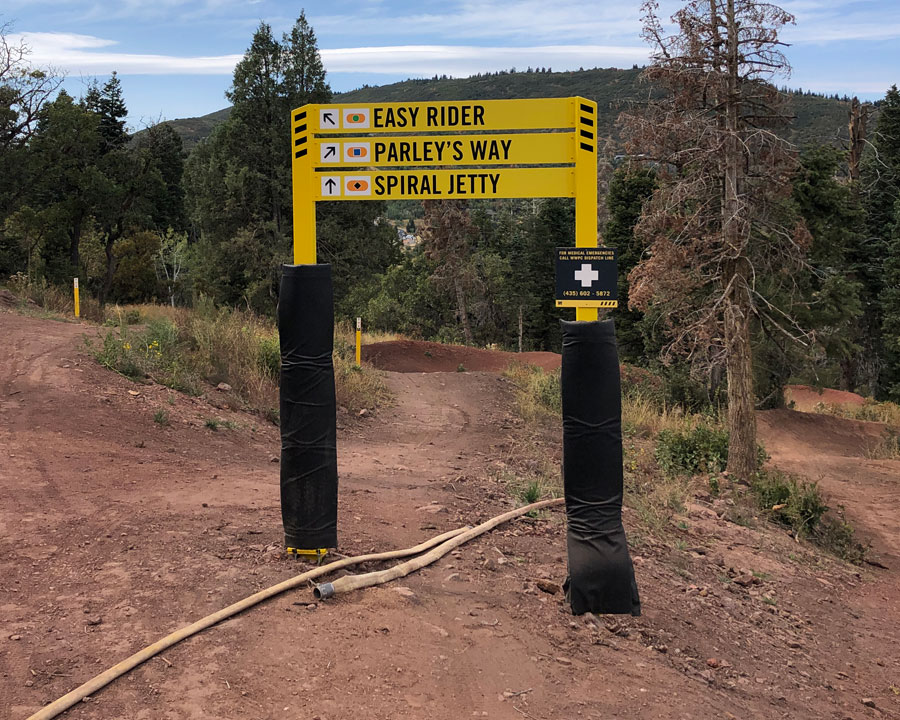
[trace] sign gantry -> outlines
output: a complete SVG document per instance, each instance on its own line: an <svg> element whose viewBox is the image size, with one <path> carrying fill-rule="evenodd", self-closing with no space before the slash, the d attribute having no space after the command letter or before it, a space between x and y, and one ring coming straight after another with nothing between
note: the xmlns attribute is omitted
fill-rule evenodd
<svg viewBox="0 0 900 720"><path fill-rule="evenodd" d="M407 199L452 199L574 197L576 208L576 247L593 248L597 246L596 102L579 97L571 98L327 105L306 105L292 112L294 239L294 264L316 263L315 203L323 201ZM579 321L597 318L597 307L585 307L574 300Z"/></svg>

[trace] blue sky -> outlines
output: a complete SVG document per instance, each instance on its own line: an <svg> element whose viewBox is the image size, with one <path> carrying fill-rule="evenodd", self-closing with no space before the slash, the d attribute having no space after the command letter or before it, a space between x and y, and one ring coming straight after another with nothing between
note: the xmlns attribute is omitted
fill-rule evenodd
<svg viewBox="0 0 900 720"><path fill-rule="evenodd" d="M255 28L264 19L279 34L290 27L303 6L316 32L331 86L335 91L437 74L464 76L480 71L545 65L557 70L597 67L628 67L646 62L647 48L640 40L640 0L503 0L336 0L300 3L264 0L3 0L0 23L10 23L32 49L33 64L58 68L67 74L66 88L77 96L94 75L104 79L114 69L121 75L131 127L138 128L158 120L200 115L225 107L232 69L245 51ZM900 0L792 0L779 3L797 17L797 24L783 33L793 73L787 84L826 93L855 94L868 99L879 99L891 84L900 83ZM677 7L677 2L662 0L663 12Z"/></svg>

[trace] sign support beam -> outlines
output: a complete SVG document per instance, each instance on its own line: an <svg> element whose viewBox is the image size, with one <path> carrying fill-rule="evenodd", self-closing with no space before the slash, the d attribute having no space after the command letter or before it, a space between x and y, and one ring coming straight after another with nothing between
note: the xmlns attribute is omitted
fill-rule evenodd
<svg viewBox="0 0 900 720"><path fill-rule="evenodd" d="M596 129L597 121L597 106L595 102L579 97L572 99L575 123L576 143L576 153L575 174L576 178L575 209L575 247L596 248L598 245L597 202L598 201L596 163L597 139ZM576 307L576 321L598 321L598 310L594 307Z"/></svg>
<svg viewBox="0 0 900 720"><path fill-rule="evenodd" d="M312 160L311 156L312 138L309 128L310 121L307 108L299 108L292 113L292 157L293 243L293 264L298 265L317 263L316 242L315 202L311 185L312 177Z"/></svg>

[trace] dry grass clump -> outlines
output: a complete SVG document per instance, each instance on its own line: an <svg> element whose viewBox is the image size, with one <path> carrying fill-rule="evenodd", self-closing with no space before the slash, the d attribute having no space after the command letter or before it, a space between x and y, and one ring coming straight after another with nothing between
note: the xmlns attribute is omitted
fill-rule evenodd
<svg viewBox="0 0 900 720"><path fill-rule="evenodd" d="M228 384L249 410L260 412L275 423L278 417L278 385L280 374L280 346L278 332L272 321L246 311L214 307L211 302L201 300L194 309L146 304L109 308L107 324L113 326L100 347L92 349L100 364L137 380L147 378L177 390L200 395L208 385ZM337 403L352 412L365 408L370 410L388 401L390 395L380 373L372 368L355 366L355 338L351 335L349 345L346 327L336 329L334 360Z"/></svg>
<svg viewBox="0 0 900 720"><path fill-rule="evenodd" d="M900 405L892 402L878 402L869 398L863 405L844 405L817 403L812 410L816 413L830 415L850 419L882 423L900 428Z"/></svg>
<svg viewBox="0 0 900 720"><path fill-rule="evenodd" d="M873 460L900 460L900 431L894 430L888 430L876 444L866 450L866 458Z"/></svg>

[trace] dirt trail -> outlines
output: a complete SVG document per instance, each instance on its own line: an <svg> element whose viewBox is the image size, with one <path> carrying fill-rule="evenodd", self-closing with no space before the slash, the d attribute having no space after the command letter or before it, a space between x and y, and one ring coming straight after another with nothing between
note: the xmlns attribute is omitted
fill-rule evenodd
<svg viewBox="0 0 900 720"><path fill-rule="evenodd" d="M777 530L756 531L724 521L715 507L700 503L685 511L677 547L634 533L634 556L645 609L644 618L572 618L559 596L537 590L536 579L562 580L565 570L564 531L560 513L525 520L479 539L435 565L399 583L317 603L303 590L285 595L186 642L119 680L65 717L139 720L203 718L537 718L832 718L897 717L898 704L889 687L897 678L896 596L878 605L875 592L888 592L897 570L857 572L810 551ZM218 395L193 400L154 385L140 386L98 367L80 350L85 327L0 313L0 564L0 716L18 719L173 629L299 571L281 552L276 429L255 417L218 409ZM511 416L508 382L493 373L389 373L385 374L398 402L360 421L345 419L339 436L341 552L348 554L409 545L446 529L498 514L514 502L492 472L522 437ZM761 570L759 580L746 587L727 581L729 568ZM213 432L203 425L207 416L233 420L237 429ZM168 428L152 422L159 407L170 412ZM861 705L861 697L874 697L876 710Z"/></svg>

